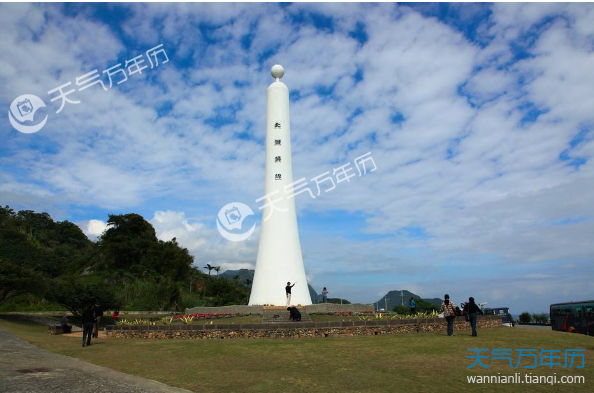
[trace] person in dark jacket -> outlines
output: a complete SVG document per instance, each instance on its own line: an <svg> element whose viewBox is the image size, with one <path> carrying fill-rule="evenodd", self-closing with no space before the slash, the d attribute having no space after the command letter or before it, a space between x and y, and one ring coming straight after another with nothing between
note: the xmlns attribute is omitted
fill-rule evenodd
<svg viewBox="0 0 594 393"><path fill-rule="evenodd" d="M290 305L291 299L291 295L292 289L295 285L296 283L291 284L290 282L287 282L287 284L285 288L286 292L287 306L288 308Z"/></svg>
<svg viewBox="0 0 594 393"><path fill-rule="evenodd" d="M475 299L472 297L469 298L469 302L467 305L467 311L469 316L469 320L471 325L472 332L472 336L477 336L477 315L478 313L483 314L483 311L478 306L475 302Z"/></svg>
<svg viewBox="0 0 594 393"><path fill-rule="evenodd" d="M93 307L93 311L95 316L95 325L93 331L93 338L98 338L98 334L100 322L103 315L103 310L101 306L98 301L96 301Z"/></svg>
<svg viewBox="0 0 594 393"><path fill-rule="evenodd" d="M88 306L84 311L82 315L83 333L82 345L83 347L91 345L91 338L95 322L95 316L94 311L92 306Z"/></svg>
<svg viewBox="0 0 594 393"><path fill-rule="evenodd" d="M289 319L290 319L293 321L301 321L301 314L297 308L293 306L291 307L287 307L287 309L290 313L290 315Z"/></svg>

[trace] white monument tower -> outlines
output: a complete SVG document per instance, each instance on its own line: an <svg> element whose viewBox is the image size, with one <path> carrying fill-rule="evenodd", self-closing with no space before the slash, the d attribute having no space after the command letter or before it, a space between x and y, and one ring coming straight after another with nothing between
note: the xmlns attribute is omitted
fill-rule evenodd
<svg viewBox="0 0 594 393"><path fill-rule="evenodd" d="M268 87L267 94L265 186L262 222L257 260L249 303L251 305L267 305L283 306L287 304L285 290L286 282L297 283L292 289L291 305L310 305L311 301L302 258L296 214L293 184L290 133L289 104L289 88L279 80L284 76L284 68L277 63L271 70L271 74L277 80Z"/></svg>

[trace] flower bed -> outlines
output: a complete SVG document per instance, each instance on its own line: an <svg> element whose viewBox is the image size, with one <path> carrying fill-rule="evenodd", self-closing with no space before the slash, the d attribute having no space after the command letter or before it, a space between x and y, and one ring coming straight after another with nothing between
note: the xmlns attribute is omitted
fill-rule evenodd
<svg viewBox="0 0 594 393"><path fill-rule="evenodd" d="M352 316L362 316L374 314L374 311L364 311L360 312L346 311L337 311L333 312L326 313L327 315L342 316L347 316L345 315Z"/></svg>
<svg viewBox="0 0 594 393"><path fill-rule="evenodd" d="M214 313L212 314L192 314L178 315L172 316L173 319L178 320L184 318L188 318L190 317L196 320L207 319L211 319L230 318L238 316L244 316L244 314L222 313Z"/></svg>

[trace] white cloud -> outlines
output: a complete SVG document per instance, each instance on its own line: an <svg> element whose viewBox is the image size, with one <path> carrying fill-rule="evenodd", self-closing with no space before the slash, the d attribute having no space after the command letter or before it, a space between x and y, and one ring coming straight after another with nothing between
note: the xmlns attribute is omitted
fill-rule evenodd
<svg viewBox="0 0 594 393"><path fill-rule="evenodd" d="M409 281L383 283L387 289L397 284L423 287L423 280L414 279L415 266L432 272L456 259L471 261L473 256L489 267L529 264L533 270L550 263L582 265L594 251L588 236L592 231L592 208L585 202L592 197L594 173L594 134L583 131L594 126L592 27L592 4L494 4L490 18L477 30L481 44L471 42L457 29L408 8L388 4L347 6L294 4L282 9L274 5L189 5L136 4L123 27L126 40L133 40L140 50L162 43L172 60L103 92L98 85L79 94L81 105L68 105L56 116L57 101L49 105L51 120L40 133L27 137L3 128L7 146L0 166L0 197L10 203L63 211L66 205L150 211L158 210L151 221L162 239L176 238L195 255L198 266L211 262L230 268L254 266L257 233L246 244L225 242L211 225L219 208L233 199L252 205L262 193L265 94L270 63L280 60L287 70L284 80L299 97L291 102L294 178L312 178L371 150L379 170L340 186L316 199L297 199L300 212L321 216L330 210L364 215L367 224L358 235L377 234L387 239L347 241L339 236L320 236L318 240L304 241L304 255L316 256L307 271L317 280L330 280L331 275L383 270L401 272ZM91 18L89 12L65 17L56 6L2 4L0 14L3 56L0 62L1 99L6 102L25 92L45 97L47 91L97 67L101 71L136 54L105 24ZM297 14L306 19L311 10L332 18L332 29L292 20ZM429 238L412 240L402 233L409 227L421 227ZM368 40L363 44L350 35L358 23L363 26ZM360 296L365 285L332 283ZM559 220L586 217L569 225L552 225ZM343 246L338 254L329 254L329 243ZM514 58L519 46L526 52L521 61ZM579 168L567 163L579 159Z"/></svg>
<svg viewBox="0 0 594 393"><path fill-rule="evenodd" d="M102 235L107 228L107 223L101 220L96 219L92 219L85 222L79 224L83 230L83 231L90 239L95 240Z"/></svg>
<svg viewBox="0 0 594 393"><path fill-rule="evenodd" d="M180 245L188 249L195 259L195 265L200 269L207 263L222 267L222 271L244 268L253 269L255 265L255 255L257 248L258 230L249 239L243 242L232 242L225 240L214 227L206 225L203 219L190 219L186 217L184 212L168 211L157 211L150 221L157 233L158 238L165 241L169 241L175 238ZM213 215L212 220L216 220Z"/></svg>

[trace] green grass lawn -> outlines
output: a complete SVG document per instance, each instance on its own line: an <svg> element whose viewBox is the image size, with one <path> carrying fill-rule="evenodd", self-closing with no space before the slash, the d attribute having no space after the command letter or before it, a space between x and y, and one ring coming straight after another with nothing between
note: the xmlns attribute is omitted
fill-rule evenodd
<svg viewBox="0 0 594 393"><path fill-rule="evenodd" d="M453 338L442 334L412 334L365 337L273 340L269 339L239 340L138 340L108 339L98 340L91 347L81 348L80 339L58 336L49 336L45 327L29 323L0 320L0 328L5 328L36 345L63 355L71 356L127 373L134 374L198 392L215 393L340 392L458 392L462 391L481 392L594 392L594 337L535 329L501 328L480 330L477 338L470 336L470 332L457 332ZM554 349L585 348L585 369L565 369L556 365L552 370L543 365L533 369L511 369L504 360L487 359L488 370L478 366L466 369L474 361L467 358L469 348ZM517 372L536 375L585 376L586 384L559 385L537 384L499 384L469 385L466 377L470 375L512 375Z"/></svg>

